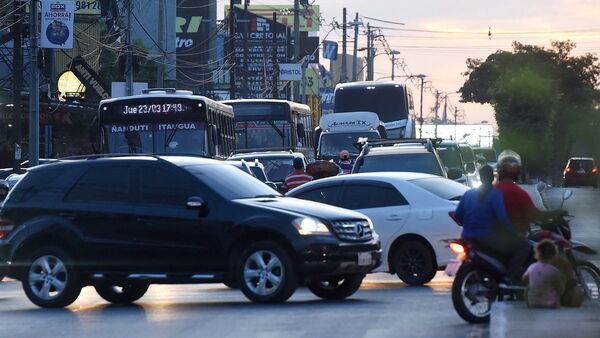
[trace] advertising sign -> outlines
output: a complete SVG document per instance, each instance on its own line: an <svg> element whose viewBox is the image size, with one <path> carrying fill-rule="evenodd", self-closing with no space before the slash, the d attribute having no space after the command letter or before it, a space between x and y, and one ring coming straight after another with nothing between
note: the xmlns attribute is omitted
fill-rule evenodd
<svg viewBox="0 0 600 338"><path fill-rule="evenodd" d="M207 65L210 54L209 46L211 25L210 10L211 4L215 0L178 0L176 11L176 52L177 80L180 88L198 91L208 83L211 75Z"/></svg>
<svg viewBox="0 0 600 338"><path fill-rule="evenodd" d="M75 13L78 15L101 15L101 0L76 0L75 3Z"/></svg>
<svg viewBox="0 0 600 338"><path fill-rule="evenodd" d="M282 81L300 81L302 78L302 69L301 64L295 64L291 63L293 64L279 64L279 79Z"/></svg>
<svg viewBox="0 0 600 338"><path fill-rule="evenodd" d="M291 29L293 29L294 21L293 3L288 5L248 5L248 11L259 16L267 18L272 18L274 12L276 12L278 17L277 22L285 25ZM318 32L320 28L320 9L319 5L310 5L306 7L301 6L300 21L299 25L301 32ZM227 17L229 10L229 5L225 5L225 17ZM235 7L243 8L242 4Z"/></svg>
<svg viewBox="0 0 600 338"><path fill-rule="evenodd" d="M324 40L323 43L323 58L331 60L337 60L338 43L337 42Z"/></svg>
<svg viewBox="0 0 600 338"><path fill-rule="evenodd" d="M273 73L278 70L274 63L281 64L288 62L288 28L284 25L243 10L236 7L234 11L236 18L235 55L237 93L240 93L239 97L250 98L273 98ZM279 97L285 97L285 93L280 89ZM275 51L275 61L272 55Z"/></svg>
<svg viewBox="0 0 600 338"><path fill-rule="evenodd" d="M319 37L315 37L301 36L300 41L300 58L304 58L305 56L309 57L308 63L319 63Z"/></svg>
<svg viewBox="0 0 600 338"><path fill-rule="evenodd" d="M74 1L53 0L46 0L41 2L42 11L41 14L41 48L73 48L73 36L74 30L73 25L74 21L75 3Z"/></svg>
<svg viewBox="0 0 600 338"><path fill-rule="evenodd" d="M320 90L321 108L324 114L328 113L332 113L334 109L334 88L322 87Z"/></svg>
<svg viewBox="0 0 600 338"><path fill-rule="evenodd" d="M109 89L102 79L81 56L77 56L70 63L69 69L79 80L86 87L85 96L87 100L98 102L101 100L111 98L111 93Z"/></svg>

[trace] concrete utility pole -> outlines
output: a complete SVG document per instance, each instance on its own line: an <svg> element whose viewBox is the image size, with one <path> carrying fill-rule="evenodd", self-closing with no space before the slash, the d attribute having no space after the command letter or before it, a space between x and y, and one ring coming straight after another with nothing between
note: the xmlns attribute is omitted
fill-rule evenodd
<svg viewBox="0 0 600 338"><path fill-rule="evenodd" d="M229 23L229 42L228 40L229 59L228 57L229 62L230 92L230 99L236 99L236 86L235 63L235 47L234 43L235 39L235 19L234 10L235 2L234 0L230 0Z"/></svg>
<svg viewBox="0 0 600 338"><path fill-rule="evenodd" d="M422 138L422 128L424 120L423 119L423 96L424 82L424 78L427 76L423 74L418 74L420 75L415 76L421 80L420 93L420 105L419 130L419 138Z"/></svg>
<svg viewBox="0 0 600 338"><path fill-rule="evenodd" d="M373 75L371 72L371 67L373 60L372 41L372 36L371 32L370 23L367 23L367 81L372 81L373 79Z"/></svg>
<svg viewBox="0 0 600 338"><path fill-rule="evenodd" d="M158 0L158 25L157 30L159 50L160 57L157 66L157 77L156 86L159 88L163 88L164 86L165 60L166 62L165 54L165 50L166 50L164 41L165 29L165 14L164 16L165 8L165 0Z"/></svg>
<svg viewBox="0 0 600 338"><path fill-rule="evenodd" d="M38 62L38 33L39 29L38 22L38 0L30 0L30 41L31 75L29 95L29 163L29 167L37 166L39 162L39 84L40 70Z"/></svg>
<svg viewBox="0 0 600 338"><path fill-rule="evenodd" d="M342 32L342 59L340 77L340 83L344 83L347 82L347 61L346 57L347 53L347 20L346 16L347 11L346 8L343 8L343 18L342 23L343 21Z"/></svg>
<svg viewBox="0 0 600 338"><path fill-rule="evenodd" d="M396 50L392 50L391 53L392 61L392 65L391 80L394 81L395 79L395 71L396 61L395 56L400 54L400 52Z"/></svg>
<svg viewBox="0 0 600 338"><path fill-rule="evenodd" d="M127 34L127 45L125 74L126 86L126 95L133 95L133 57L132 34L132 20L133 0L126 0L127 20L127 26L126 30Z"/></svg>
<svg viewBox="0 0 600 338"><path fill-rule="evenodd" d="M439 100L440 92L436 90L436 100L434 110L435 108L434 129L434 137L437 138L437 134L439 119L438 111L439 109Z"/></svg>
<svg viewBox="0 0 600 338"><path fill-rule="evenodd" d="M273 68L272 72L273 76L272 77L272 89L273 93L272 95L274 99L279 99L279 86L278 82L279 68L277 57L277 39L274 33L272 43L272 60ZM277 23L277 12L273 12L273 22ZM246 1L246 5L247 3L249 1Z"/></svg>
<svg viewBox="0 0 600 338"><path fill-rule="evenodd" d="M358 77L357 70L358 45L358 40L359 32L358 28L361 23L359 21L359 13L357 13L356 12L355 19L352 24L354 28L354 37L353 50L352 71L352 82L356 82Z"/></svg>
<svg viewBox="0 0 600 338"><path fill-rule="evenodd" d="M23 65L22 42L22 32L23 6L19 0L15 0L13 5L14 9L13 18L13 93L13 122L14 126L13 137L14 157L13 168L16 172L20 170L21 156L21 151L20 147L21 139L21 119L22 107L21 94L23 79Z"/></svg>
<svg viewBox="0 0 600 338"><path fill-rule="evenodd" d="M300 25L299 27L300 21L300 5L299 0L294 0L294 23L293 27L294 33L294 57L293 61L297 64L300 60ZM300 98L300 86L296 83L294 83L294 101L298 102Z"/></svg>
<svg viewBox="0 0 600 338"><path fill-rule="evenodd" d="M456 140L457 134L457 121L458 111L458 107L455 107L454 118L454 140Z"/></svg>

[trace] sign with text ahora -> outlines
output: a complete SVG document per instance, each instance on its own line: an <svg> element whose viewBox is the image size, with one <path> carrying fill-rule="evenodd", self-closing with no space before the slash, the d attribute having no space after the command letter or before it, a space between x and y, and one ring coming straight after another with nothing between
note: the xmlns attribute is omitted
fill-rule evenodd
<svg viewBox="0 0 600 338"><path fill-rule="evenodd" d="M74 21L75 3L74 1L46 0L41 2L41 48L73 48L73 36L74 30L73 25Z"/></svg>
<svg viewBox="0 0 600 338"><path fill-rule="evenodd" d="M287 63L289 64L279 64L279 79L282 81L300 81L302 78L302 69L301 64Z"/></svg>

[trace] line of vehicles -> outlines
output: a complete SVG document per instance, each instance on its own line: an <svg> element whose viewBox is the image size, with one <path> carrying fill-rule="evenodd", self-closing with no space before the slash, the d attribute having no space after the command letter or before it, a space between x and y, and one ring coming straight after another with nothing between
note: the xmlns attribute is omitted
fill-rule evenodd
<svg viewBox="0 0 600 338"><path fill-rule="evenodd" d="M75 302L83 286L93 286L101 297L112 303L131 303L144 296L150 284L221 283L238 288L253 302L273 303L287 300L298 286L306 286L316 295L325 299L344 299L358 290L367 272L392 272L407 284L421 285L430 281L455 255L442 239L459 238L461 230L452 215L463 193L477 184L477 165L495 162L495 156L457 142L414 138L414 122L411 118L412 98L402 83L366 83L340 86L336 92L336 112L322 117L316 129L309 107L284 100L241 100L217 102L188 92L164 89L150 90L141 95L101 101L97 122L99 154L51 160L45 165L27 169L5 199L0 210L0 275L19 279L29 300L40 307L63 307ZM298 156L309 162L335 159L340 150L348 150L354 161L352 175L339 175L309 182L282 195L284 181Z"/></svg>

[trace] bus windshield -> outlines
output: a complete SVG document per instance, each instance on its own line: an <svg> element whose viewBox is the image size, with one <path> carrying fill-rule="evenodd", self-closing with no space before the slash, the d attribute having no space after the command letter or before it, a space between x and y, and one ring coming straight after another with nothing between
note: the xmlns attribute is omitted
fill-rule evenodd
<svg viewBox="0 0 600 338"><path fill-rule="evenodd" d="M359 152L355 145L359 138L379 139L379 133L374 131L366 131L364 132L338 133L322 133L319 146L319 154L323 157L338 157L340 151L347 150L351 156L358 156Z"/></svg>
<svg viewBox="0 0 600 338"><path fill-rule="evenodd" d="M276 148L287 147L292 146L291 141L291 113L290 108L287 104L278 102L273 103L255 102L238 102L234 103L230 103L234 109L236 125L236 149Z"/></svg>
<svg viewBox="0 0 600 338"><path fill-rule="evenodd" d="M166 154L172 153L179 154L185 154L207 156L207 150L206 143L207 137L206 122L183 122L181 123L161 123L129 125L125 126L113 125L108 125L104 126L108 149L108 153L143 153Z"/></svg>
<svg viewBox="0 0 600 338"><path fill-rule="evenodd" d="M335 90L335 95L334 112L346 112L365 111L377 113L380 120L386 123L407 119L408 117L407 105L405 101L404 89L400 86L387 85L385 86L358 86L356 87L350 86Z"/></svg>

